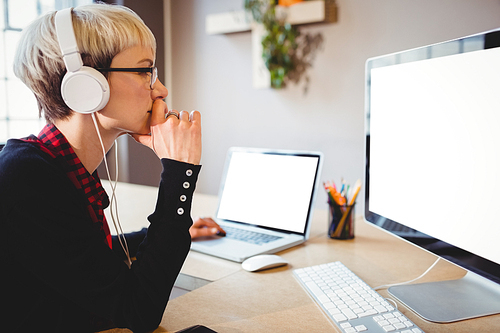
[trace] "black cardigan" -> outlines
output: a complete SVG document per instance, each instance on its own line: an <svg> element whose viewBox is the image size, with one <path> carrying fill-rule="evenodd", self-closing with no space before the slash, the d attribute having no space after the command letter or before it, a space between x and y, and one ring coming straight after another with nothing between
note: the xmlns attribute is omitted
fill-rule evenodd
<svg viewBox="0 0 500 333"><path fill-rule="evenodd" d="M0 153L0 257L3 269L0 278L2 290L0 299L3 304L0 325L3 331L17 331L22 332L30 330L57 332L86 332L113 327L128 328L136 332L153 330L159 325L172 288L190 248L189 227L193 224L190 215L192 196L201 166L193 165L166 159L161 160L163 167L155 211L148 218L150 224L146 236L135 254L137 259L129 269L122 259L121 248L110 249L104 242L103 233L96 230L85 209L86 201L54 160L30 143L19 140L10 140ZM184 195L188 196L186 201L179 199Z"/></svg>

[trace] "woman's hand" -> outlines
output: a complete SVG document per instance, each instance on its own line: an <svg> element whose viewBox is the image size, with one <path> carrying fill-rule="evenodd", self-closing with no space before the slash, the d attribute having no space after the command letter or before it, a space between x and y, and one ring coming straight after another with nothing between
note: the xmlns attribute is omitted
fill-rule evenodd
<svg viewBox="0 0 500 333"><path fill-rule="evenodd" d="M199 237L206 236L212 236L218 234L222 236L225 235L225 231L211 218L197 218L189 230L192 239Z"/></svg>
<svg viewBox="0 0 500 333"><path fill-rule="evenodd" d="M201 115L199 111L193 111L190 113L182 110L179 114L179 120L174 114L164 118L168 111L166 103L163 100L159 99L153 103L151 121L151 135L144 135L132 134L133 138L140 143L149 147L154 151L159 158L167 158L197 165L200 163L201 155Z"/></svg>

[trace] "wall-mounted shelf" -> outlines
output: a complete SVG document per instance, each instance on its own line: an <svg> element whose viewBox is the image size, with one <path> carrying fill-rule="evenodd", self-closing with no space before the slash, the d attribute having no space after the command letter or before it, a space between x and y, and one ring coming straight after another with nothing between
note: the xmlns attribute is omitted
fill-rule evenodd
<svg viewBox="0 0 500 333"><path fill-rule="evenodd" d="M262 59L262 49L261 40L265 33L264 29L254 22L251 13L245 10L214 14L206 16L206 33L210 35L252 31L252 37L253 78L253 84L255 88L270 88L270 75ZM302 2L289 6L276 6L277 16L281 12L286 15L286 21L291 24L298 25L316 23L334 23L337 19L337 8L334 0L315 0Z"/></svg>
<svg viewBox="0 0 500 333"><path fill-rule="evenodd" d="M219 34L250 31L251 30L252 16L249 12L243 10L241 11L236 11L224 13L207 15L206 20L206 33L210 35Z"/></svg>
<svg viewBox="0 0 500 333"><path fill-rule="evenodd" d="M332 23L336 21L337 17L335 2L328 0L315 0L313 1L306 1L292 5L287 7L281 6L276 7L277 12L282 12L286 13L287 21L291 24L328 23ZM252 17L250 13L244 10L224 13L213 14L206 16L206 33L210 35L250 31L252 27Z"/></svg>

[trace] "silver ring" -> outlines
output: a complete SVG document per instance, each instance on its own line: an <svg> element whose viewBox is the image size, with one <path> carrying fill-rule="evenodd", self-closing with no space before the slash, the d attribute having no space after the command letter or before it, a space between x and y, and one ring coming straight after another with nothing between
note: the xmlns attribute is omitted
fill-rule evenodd
<svg viewBox="0 0 500 333"><path fill-rule="evenodd" d="M172 115L176 117L177 119L181 119L179 117L179 114L175 111L169 110L165 115L165 119Z"/></svg>

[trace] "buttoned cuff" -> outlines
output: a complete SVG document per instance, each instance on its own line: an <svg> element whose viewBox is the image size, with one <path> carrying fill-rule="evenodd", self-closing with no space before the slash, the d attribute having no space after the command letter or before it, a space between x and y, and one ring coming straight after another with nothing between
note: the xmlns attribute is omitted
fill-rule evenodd
<svg viewBox="0 0 500 333"><path fill-rule="evenodd" d="M201 165L196 165L163 158L161 161L163 168L161 175L161 179L159 195L156 212L165 217L170 216L176 219L187 220L191 223L190 215L192 199L199 173L201 169Z"/></svg>

